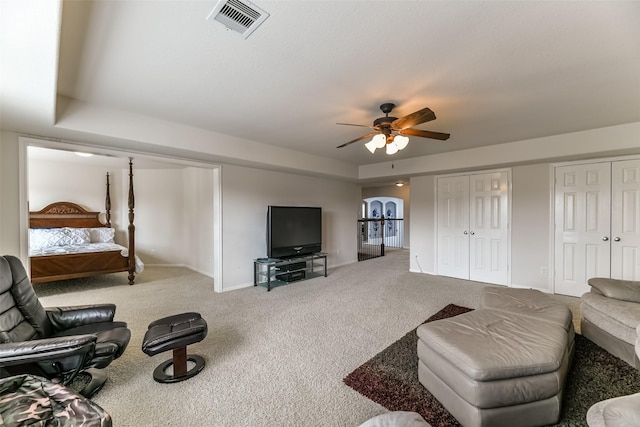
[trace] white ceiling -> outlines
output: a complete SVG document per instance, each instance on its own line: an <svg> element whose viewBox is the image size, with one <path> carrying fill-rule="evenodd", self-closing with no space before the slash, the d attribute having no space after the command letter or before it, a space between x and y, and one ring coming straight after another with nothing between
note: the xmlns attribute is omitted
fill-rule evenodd
<svg viewBox="0 0 640 427"><path fill-rule="evenodd" d="M568 133L640 121L640 2L545 1L254 1L271 15L248 39L206 18L216 2L187 0L55 1L2 0L1 83L3 129L125 147L152 150L155 144L193 154L192 135L205 133L214 145L226 135L236 137L215 148L223 160L239 163L242 157L251 158L263 145L280 147L287 155L298 152L343 167L389 161L382 149L372 155L363 147L365 140L337 150L336 146L368 132L367 128L335 125L340 122L368 125L383 115L378 108L383 101L398 104L392 115L399 117L429 106L438 118L417 128L452 134L447 142L412 137L408 148L394 156L395 160ZM154 136L145 134L147 119L163 124ZM183 128L182 135L163 130L166 122ZM124 117L140 125L124 132ZM273 165L277 159L251 159ZM88 111L101 112L93 122Z"/></svg>

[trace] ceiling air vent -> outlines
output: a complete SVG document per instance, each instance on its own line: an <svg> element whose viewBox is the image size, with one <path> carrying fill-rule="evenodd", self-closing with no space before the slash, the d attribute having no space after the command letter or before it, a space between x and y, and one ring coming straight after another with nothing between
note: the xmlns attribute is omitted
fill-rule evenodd
<svg viewBox="0 0 640 427"><path fill-rule="evenodd" d="M206 19L210 20L212 19L223 24L229 29L241 33L246 38L260 25L269 17L269 14L248 1L232 0L220 0Z"/></svg>

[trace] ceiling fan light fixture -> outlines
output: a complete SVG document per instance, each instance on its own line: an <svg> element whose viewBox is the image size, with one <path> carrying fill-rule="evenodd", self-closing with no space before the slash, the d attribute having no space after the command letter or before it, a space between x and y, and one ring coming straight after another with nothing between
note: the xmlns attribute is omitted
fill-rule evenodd
<svg viewBox="0 0 640 427"><path fill-rule="evenodd" d="M407 146L409 142L409 138L405 136L401 135L396 135L394 139L394 142L398 149L399 150L403 150Z"/></svg>
<svg viewBox="0 0 640 427"><path fill-rule="evenodd" d="M372 136L372 138L366 145L368 150L374 153L375 149L386 147L386 152L390 155L406 148L409 142L407 135L444 141L450 137L451 134L417 129L413 127L436 119L435 113L430 108L426 107L400 118L393 117L389 115L395 106L393 103L384 103L379 107L385 116L374 120L373 126L366 126L358 124L342 123L336 123L340 125L355 126L373 129L374 131L361 136L336 147L342 148L359 141L365 140Z"/></svg>
<svg viewBox="0 0 640 427"><path fill-rule="evenodd" d="M383 134L378 134L373 137L371 142L374 143L375 147L378 148L384 148L386 144L386 136Z"/></svg>
<svg viewBox="0 0 640 427"><path fill-rule="evenodd" d="M388 155L392 155L398 152L398 146L393 142L386 145L386 154Z"/></svg>
<svg viewBox="0 0 640 427"><path fill-rule="evenodd" d="M373 140L371 140L365 144L365 146L372 154L375 152L376 148L378 148Z"/></svg>

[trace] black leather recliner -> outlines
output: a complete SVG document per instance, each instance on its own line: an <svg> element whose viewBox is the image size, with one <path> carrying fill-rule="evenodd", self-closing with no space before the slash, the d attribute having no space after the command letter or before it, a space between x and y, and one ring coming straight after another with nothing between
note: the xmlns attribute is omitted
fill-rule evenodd
<svg viewBox="0 0 640 427"><path fill-rule="evenodd" d="M129 342L131 334L125 322L113 321L116 308L115 304L105 304L69 307L45 308L41 305L23 266L18 258L11 256L2 256L0 260L0 369L2 376L26 373L39 375L59 381L64 385L68 384L81 372L91 374L91 381L80 393L88 398L94 395L104 384L106 377L100 370L122 355Z"/></svg>

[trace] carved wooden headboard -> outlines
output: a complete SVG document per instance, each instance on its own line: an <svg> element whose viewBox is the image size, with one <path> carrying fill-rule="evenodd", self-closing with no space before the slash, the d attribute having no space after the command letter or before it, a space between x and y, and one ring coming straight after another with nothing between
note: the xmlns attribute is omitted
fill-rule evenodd
<svg viewBox="0 0 640 427"><path fill-rule="evenodd" d="M105 227L106 225L99 220L100 212L90 212L75 203L67 202L55 202L36 212L30 212L30 228L50 228L65 227L82 228Z"/></svg>

